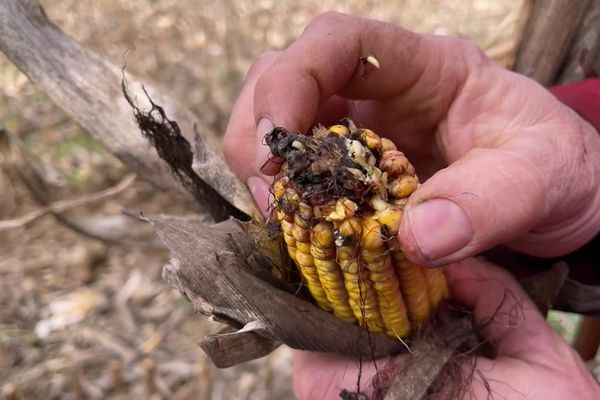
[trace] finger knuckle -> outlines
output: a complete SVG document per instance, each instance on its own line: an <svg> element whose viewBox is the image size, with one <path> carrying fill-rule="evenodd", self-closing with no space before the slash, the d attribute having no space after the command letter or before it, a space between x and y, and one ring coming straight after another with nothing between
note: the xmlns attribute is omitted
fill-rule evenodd
<svg viewBox="0 0 600 400"><path fill-rule="evenodd" d="M446 36L448 37L436 37L436 40L440 41L445 49L451 49L450 56L460 55L461 60L471 69L490 62L489 58L477 44L470 40L461 38Z"/></svg>
<svg viewBox="0 0 600 400"><path fill-rule="evenodd" d="M463 55L467 65L471 65L476 66L486 63L490 60L481 48L474 42L466 39L454 38L458 47Z"/></svg>

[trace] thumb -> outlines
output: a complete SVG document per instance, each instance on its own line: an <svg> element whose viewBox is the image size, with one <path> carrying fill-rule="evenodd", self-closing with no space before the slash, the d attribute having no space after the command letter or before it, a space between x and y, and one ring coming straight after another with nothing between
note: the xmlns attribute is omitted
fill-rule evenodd
<svg viewBox="0 0 600 400"><path fill-rule="evenodd" d="M590 172L589 165L573 168L576 164L570 160L542 163L533 156L523 154L522 147L514 148L508 146L494 149L476 148L471 150L462 158L434 175L415 192L407 204L399 232L399 239L403 250L412 261L424 265L441 265L457 261L479 253L501 243L506 243L517 250L538 256L555 256L565 254L584 244L594 236L600 224L600 213L598 209L598 190L594 189L596 174ZM526 148L535 148L536 143L532 141ZM546 148L541 154L552 154Z"/></svg>

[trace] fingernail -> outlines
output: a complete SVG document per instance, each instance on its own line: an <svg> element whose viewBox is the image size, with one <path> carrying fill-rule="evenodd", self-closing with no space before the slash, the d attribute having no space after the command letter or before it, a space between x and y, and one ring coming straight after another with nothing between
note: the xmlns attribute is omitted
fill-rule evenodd
<svg viewBox="0 0 600 400"><path fill-rule="evenodd" d="M417 205L407 210L407 217L412 234L417 246L422 254L427 260L432 261L449 255L463 248L472 240L474 233L471 222L463 210L455 203L446 199L432 199Z"/></svg>
<svg viewBox="0 0 600 400"><path fill-rule="evenodd" d="M267 118L263 117L259 121L257 125L257 138L256 157L257 167L262 173L268 174L270 167L270 160L274 157L270 154L270 150L265 141L265 135L271 131L274 127L273 123Z"/></svg>
<svg viewBox="0 0 600 400"><path fill-rule="evenodd" d="M252 176L247 179L247 185L259 208L265 216L269 213L267 211L269 207L269 185L262 178Z"/></svg>

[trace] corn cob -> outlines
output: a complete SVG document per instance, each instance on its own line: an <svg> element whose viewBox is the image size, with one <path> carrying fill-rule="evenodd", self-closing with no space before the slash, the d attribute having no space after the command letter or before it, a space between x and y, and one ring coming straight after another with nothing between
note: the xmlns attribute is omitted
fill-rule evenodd
<svg viewBox="0 0 600 400"><path fill-rule="evenodd" d="M281 228L289 256L295 263L305 284L318 306L349 322L357 323L372 332L383 332L389 336L404 337L413 329L426 321L431 313L448 294L443 270L426 268L411 264L400 250L395 236L400 224L403 208L409 196L419 185L414 168L390 140L380 137L371 130L358 129L350 120L346 119L326 129L320 126L309 136L291 133L281 128L276 128L265 137L272 153L284 159L284 164L272 187L274 213Z"/></svg>

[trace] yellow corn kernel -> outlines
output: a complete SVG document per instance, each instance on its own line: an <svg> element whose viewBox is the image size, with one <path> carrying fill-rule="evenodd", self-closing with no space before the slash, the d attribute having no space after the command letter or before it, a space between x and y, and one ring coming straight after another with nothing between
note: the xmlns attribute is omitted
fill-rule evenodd
<svg viewBox="0 0 600 400"><path fill-rule="evenodd" d="M399 229L401 221L402 215L402 210L400 207L396 207L390 204L387 204L386 208L376 212L375 215L376 220L386 229L388 234L395 236ZM390 239L395 241L395 237Z"/></svg>
<svg viewBox="0 0 600 400"><path fill-rule="evenodd" d="M286 187L289 181L289 178L285 177L281 177L281 178L276 179L271 186L273 195L275 197L275 201L279 200L285 193Z"/></svg>
<svg viewBox="0 0 600 400"><path fill-rule="evenodd" d="M448 289L445 278L444 272L442 268L425 268L425 275L427 283L427 292L429 300L430 306L434 308L444 299L448 298Z"/></svg>
<svg viewBox="0 0 600 400"><path fill-rule="evenodd" d="M378 166L382 171L387 172L389 178L394 178L401 175L406 174L410 171L409 166L410 164L408 160L402 152L395 150L397 151L388 151L384 153L379 161Z"/></svg>
<svg viewBox="0 0 600 400"><path fill-rule="evenodd" d="M358 130L360 141L370 150L376 152L380 152L382 148L381 138L370 129L360 129Z"/></svg>
<svg viewBox="0 0 600 400"><path fill-rule="evenodd" d="M346 137L350 135L350 130L345 126L340 124L336 124L327 128L328 131L333 133L337 135Z"/></svg>
<svg viewBox="0 0 600 400"><path fill-rule="evenodd" d="M418 185L418 180L415 176L409 175L405 175L391 181L388 185L388 193L393 196L399 198L404 198L409 196L417 189Z"/></svg>

